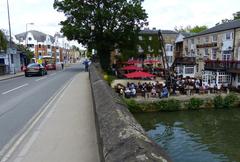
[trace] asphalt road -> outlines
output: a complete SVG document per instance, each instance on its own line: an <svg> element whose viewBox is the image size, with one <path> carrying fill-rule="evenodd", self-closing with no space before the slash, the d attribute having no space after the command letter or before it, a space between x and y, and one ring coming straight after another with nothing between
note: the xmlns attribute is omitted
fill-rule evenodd
<svg viewBox="0 0 240 162"><path fill-rule="evenodd" d="M26 124L43 106L63 85L71 79L78 73L83 71L83 65L77 64L62 70L53 71L49 71L48 74L42 77L22 77L1 81L0 82L0 152L6 144L17 134Z"/></svg>

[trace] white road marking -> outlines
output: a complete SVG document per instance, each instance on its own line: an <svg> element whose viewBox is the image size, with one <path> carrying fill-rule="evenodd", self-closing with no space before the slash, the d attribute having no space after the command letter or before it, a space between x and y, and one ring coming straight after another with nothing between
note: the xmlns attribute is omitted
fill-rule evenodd
<svg viewBox="0 0 240 162"><path fill-rule="evenodd" d="M21 135L17 137L16 135L15 140L15 142L9 146L9 150L8 148L4 148L4 150L8 150L7 151L5 155L4 154L1 160L0 158L0 162L6 162L12 156L14 152L20 145L27 136L27 135L31 134L30 133L32 129L34 131L32 135L30 135L30 139L27 141L22 150L17 156L14 162L21 162L24 156L29 150L34 141L37 139L41 127L44 124L40 123L39 127L35 128L35 131L34 128L36 125L45 114L48 115L44 118L49 118L52 114L55 108L55 105L52 105L59 100L59 96L62 97L63 95L64 90L71 84L74 78L73 76L73 78L66 83L65 83L63 87L52 96L32 118L26 125L26 131L24 131ZM41 122L45 123L47 119L43 119L43 121ZM49 112L46 111L50 110L49 111Z"/></svg>
<svg viewBox="0 0 240 162"><path fill-rule="evenodd" d="M48 77L44 77L34 80L37 81L37 82L41 80L46 79Z"/></svg>
<svg viewBox="0 0 240 162"><path fill-rule="evenodd" d="M29 85L28 83L25 84L10 90L6 91L2 93L4 95L9 93L13 91L21 88Z"/></svg>

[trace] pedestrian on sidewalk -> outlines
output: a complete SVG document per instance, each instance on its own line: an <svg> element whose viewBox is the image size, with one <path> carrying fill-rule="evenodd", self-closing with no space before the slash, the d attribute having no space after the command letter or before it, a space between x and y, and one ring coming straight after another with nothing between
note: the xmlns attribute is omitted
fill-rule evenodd
<svg viewBox="0 0 240 162"><path fill-rule="evenodd" d="M85 66L85 72L87 72L88 71L89 63L89 62L86 58L85 61L83 63Z"/></svg>
<svg viewBox="0 0 240 162"><path fill-rule="evenodd" d="M63 71L64 68L64 63L62 61L61 65Z"/></svg>

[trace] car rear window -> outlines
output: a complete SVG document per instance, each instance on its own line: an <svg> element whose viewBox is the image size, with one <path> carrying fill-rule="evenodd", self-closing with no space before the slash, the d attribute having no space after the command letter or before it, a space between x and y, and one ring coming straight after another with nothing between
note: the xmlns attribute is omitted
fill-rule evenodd
<svg viewBox="0 0 240 162"><path fill-rule="evenodd" d="M39 64L30 64L26 67L39 67Z"/></svg>

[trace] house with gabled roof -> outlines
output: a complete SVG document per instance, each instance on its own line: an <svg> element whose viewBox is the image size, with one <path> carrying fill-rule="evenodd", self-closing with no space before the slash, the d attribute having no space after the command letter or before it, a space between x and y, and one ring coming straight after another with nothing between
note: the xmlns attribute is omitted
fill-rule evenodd
<svg viewBox="0 0 240 162"><path fill-rule="evenodd" d="M219 87L228 85L236 87L240 86L240 20L234 20L229 22L217 25L211 28L197 34L189 36L184 38L184 44L183 50L184 56L190 56L196 58L197 70L195 76L202 76L203 83L211 86L216 85Z"/></svg>

